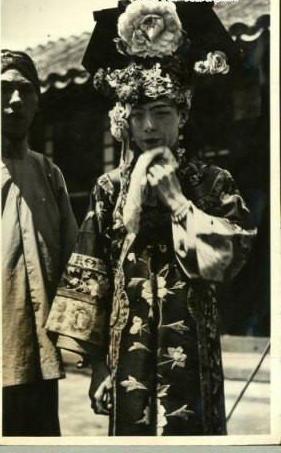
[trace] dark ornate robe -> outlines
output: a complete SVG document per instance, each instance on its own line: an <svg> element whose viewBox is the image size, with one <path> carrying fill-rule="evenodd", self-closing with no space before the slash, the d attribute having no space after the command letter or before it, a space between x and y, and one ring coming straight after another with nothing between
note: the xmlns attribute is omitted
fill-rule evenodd
<svg viewBox="0 0 281 453"><path fill-rule="evenodd" d="M192 202L188 214L179 221L173 219L165 207L159 204L144 206L139 234L132 241L122 222L122 210L125 203L132 167L120 168L100 177L92 194L91 205L80 232L79 238L65 273L49 319L49 328L74 339L81 349L105 348L114 384L112 413L110 419L110 435L209 435L226 434L222 367L215 284L230 278L238 272L245 261L255 234L249 223L249 212L229 172L214 166L209 166L197 160L181 164L178 175L184 195Z"/></svg>

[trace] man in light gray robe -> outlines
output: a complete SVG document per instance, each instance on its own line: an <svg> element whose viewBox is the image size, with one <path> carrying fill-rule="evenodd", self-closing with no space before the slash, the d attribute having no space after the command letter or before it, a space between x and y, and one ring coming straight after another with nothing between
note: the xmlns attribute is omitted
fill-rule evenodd
<svg viewBox="0 0 281 453"><path fill-rule="evenodd" d="M37 72L31 59L25 53L2 50L1 56L2 108L2 269L3 357L3 436L50 436L61 435L58 416L58 379L64 376L61 357L50 335L45 328L45 324L61 273L70 254L77 232L77 227L68 196L66 186L60 170L44 156L29 149L27 142L27 135L38 106L40 91Z"/></svg>

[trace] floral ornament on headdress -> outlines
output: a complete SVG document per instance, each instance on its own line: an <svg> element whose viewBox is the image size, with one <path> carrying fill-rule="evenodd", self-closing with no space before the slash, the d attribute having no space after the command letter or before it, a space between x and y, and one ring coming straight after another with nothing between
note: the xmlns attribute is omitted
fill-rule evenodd
<svg viewBox="0 0 281 453"><path fill-rule="evenodd" d="M155 0L134 0L120 16L118 22L118 33L119 37L115 40L118 51L125 54L144 58L148 57L153 58L155 57L160 58L171 55L176 51L182 42L182 25L177 13L175 4L168 0L163 1Z"/></svg>
<svg viewBox="0 0 281 453"><path fill-rule="evenodd" d="M111 125L111 132L114 138L119 141L123 141L127 136L128 124L127 120L130 114L131 106L139 102L141 99L146 98L153 100L163 97L173 100L178 105L183 105L189 110L191 106L191 91L189 87L183 87L176 79L172 79L169 73L164 73L159 62L157 62L151 68L147 69L140 65L133 63L121 70L115 70L111 72L109 68L107 70L99 69L94 77L94 87L118 99L118 101L113 109L109 114Z"/></svg>
<svg viewBox="0 0 281 453"><path fill-rule="evenodd" d="M109 68L105 70L101 68L95 74L93 80L94 88L113 98L117 99L124 104L128 103L134 105L144 98L156 99L160 97L167 97L174 100L176 104L186 104L190 107L191 96L191 92L190 88L181 84L176 78L172 78L168 72L164 73L160 63L156 62L151 68L146 68L140 64L132 63L123 69L117 69L113 71Z"/></svg>
<svg viewBox="0 0 281 453"><path fill-rule="evenodd" d="M125 104L125 107L121 102L117 102L114 107L109 113L110 123L110 128L112 136L118 141L121 142L126 140L128 136L129 125L127 121L131 112L131 108L130 104Z"/></svg>
<svg viewBox="0 0 281 453"><path fill-rule="evenodd" d="M224 75L228 73L230 68L228 64L227 63L225 53L221 51L217 51L213 52L209 52L207 55L206 60L196 62L194 66L194 71L199 74L210 74L208 75L222 74Z"/></svg>

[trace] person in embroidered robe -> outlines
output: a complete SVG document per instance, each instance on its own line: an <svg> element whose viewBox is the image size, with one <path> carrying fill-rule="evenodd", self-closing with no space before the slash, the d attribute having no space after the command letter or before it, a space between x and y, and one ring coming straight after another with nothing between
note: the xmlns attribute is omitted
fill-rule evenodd
<svg viewBox="0 0 281 453"><path fill-rule="evenodd" d="M7 50L1 51L2 118L2 298L2 328L3 354L2 358L3 408L3 436L56 436L61 435L58 416L58 379L64 376L60 352L55 346L54 341L44 327L62 272L69 257L77 235L77 226L70 204L64 180L60 170L44 156L29 149L27 142L27 135L38 106L40 87L36 69L30 57L24 53Z"/></svg>
<svg viewBox="0 0 281 453"><path fill-rule="evenodd" d="M175 74L176 57L170 56L174 66L156 58L173 54L184 38L175 5L170 2L149 1L149 5L135 0L118 19L118 48L123 54L139 57L120 69L101 68L94 75L94 86L108 94L111 90L117 102L109 114L112 135L123 144L119 168L99 177L91 197L91 204L72 255L62 279L48 322L48 328L62 334L61 345L88 354L92 361L93 375L89 393L94 411L110 416L109 434L118 436L213 435L226 433L223 379L216 294L216 284L236 275L246 261L256 231L250 224L249 211L229 172L189 156L188 151L180 147L179 139L180 131L188 117L191 104L190 80L184 83L183 73ZM199 61L193 66L200 73L225 74L230 70L223 52L209 52L206 60ZM92 45L88 47L89 69L96 38L102 32L99 21Z"/></svg>

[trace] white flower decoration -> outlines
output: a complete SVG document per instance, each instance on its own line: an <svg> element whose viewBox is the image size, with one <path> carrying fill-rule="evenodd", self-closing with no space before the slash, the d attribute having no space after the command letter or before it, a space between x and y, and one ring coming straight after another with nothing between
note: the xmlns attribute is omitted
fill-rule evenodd
<svg viewBox="0 0 281 453"><path fill-rule="evenodd" d="M186 364L187 355L182 351L184 351L182 347L178 346L177 348L172 347L168 347L167 350L168 354L163 355L169 359L162 362L158 364L160 365L164 365L170 363L171 363L171 369L175 368L176 366L182 368L184 368Z"/></svg>
<svg viewBox="0 0 281 453"><path fill-rule="evenodd" d="M135 335L139 333L141 334L143 329L144 329L145 325L143 324L143 320L139 317L138 316L134 316L132 320L132 325L129 332L133 335Z"/></svg>
<svg viewBox="0 0 281 453"><path fill-rule="evenodd" d="M117 102L114 107L109 113L111 132L112 136L118 141L122 141L126 139L128 133L129 125L127 120L131 112L131 107L129 103L124 105L120 102Z"/></svg>
<svg viewBox="0 0 281 453"><path fill-rule="evenodd" d="M124 13L120 15L118 22L118 34L120 37L122 46L117 46L123 48L127 54L142 57L161 57L173 54L178 48L182 41L182 25L177 13L175 4L170 1L146 0L136 0L129 5Z"/></svg>
<svg viewBox="0 0 281 453"><path fill-rule="evenodd" d="M173 360L172 368L176 367L174 366L183 367L181 368L185 367L185 363L187 358L187 356L184 352L183 354L183 348L180 346L176 348L170 347L167 348L168 354L168 356L172 358Z"/></svg>
<svg viewBox="0 0 281 453"><path fill-rule="evenodd" d="M149 305L152 305L153 299L151 284L150 280L145 280L143 284L143 288L142 290L141 297L146 300ZM158 291L157 294L160 299L162 299L168 294L168 290L166 287L166 282L165 278L161 276L157 276L157 287Z"/></svg>
<svg viewBox="0 0 281 453"><path fill-rule="evenodd" d="M195 72L199 73L200 74L210 74L208 75L222 74L224 75L228 73L230 68L227 62L226 56L224 52L220 51L216 51L212 52L208 52L206 60L199 61L195 63L194 68Z"/></svg>

